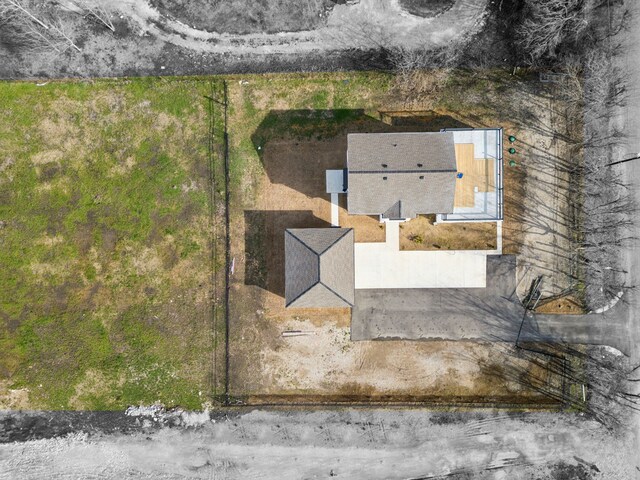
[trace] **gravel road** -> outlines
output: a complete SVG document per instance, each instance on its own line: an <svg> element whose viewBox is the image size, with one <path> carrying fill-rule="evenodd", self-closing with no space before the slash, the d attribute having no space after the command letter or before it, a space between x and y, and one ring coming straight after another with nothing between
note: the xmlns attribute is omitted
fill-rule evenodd
<svg viewBox="0 0 640 480"><path fill-rule="evenodd" d="M134 478L281 479L325 478L366 479L431 479L436 478L473 479L630 479L639 461L626 434L613 435L594 422L569 414L538 413L509 415L497 412L435 413L399 410L337 410L310 412L288 412L256 411L214 420L202 415L185 415L180 428L163 426L163 415L136 417L138 432L127 434L75 433L68 436L0 445L0 479Z"/></svg>

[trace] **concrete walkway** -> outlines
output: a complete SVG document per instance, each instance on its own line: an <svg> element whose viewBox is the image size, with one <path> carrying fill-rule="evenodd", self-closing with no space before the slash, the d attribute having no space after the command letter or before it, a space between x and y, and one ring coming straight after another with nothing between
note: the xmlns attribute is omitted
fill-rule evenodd
<svg viewBox="0 0 640 480"><path fill-rule="evenodd" d="M409 289L432 288L482 288L486 287L487 255L492 251L400 251L399 229L401 222L390 221L386 223L386 241L375 243L355 243L355 289Z"/></svg>
<svg viewBox="0 0 640 480"><path fill-rule="evenodd" d="M344 181L345 175L342 169L337 170L326 170L325 176L326 178L326 192L330 194L331 202L331 223L332 227L339 227L339 195L345 193L345 188Z"/></svg>
<svg viewBox="0 0 640 480"><path fill-rule="evenodd" d="M331 193L331 227L339 227L339 200L338 193Z"/></svg>

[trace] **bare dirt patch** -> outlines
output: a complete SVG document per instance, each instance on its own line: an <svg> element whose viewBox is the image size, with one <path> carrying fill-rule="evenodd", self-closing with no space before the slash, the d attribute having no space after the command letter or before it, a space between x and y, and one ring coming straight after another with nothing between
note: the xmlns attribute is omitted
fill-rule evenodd
<svg viewBox="0 0 640 480"><path fill-rule="evenodd" d="M402 341L350 342L348 327L341 327L333 322L330 315L326 315L323 324L315 324L303 316L282 322L282 329L306 331L310 335L278 339L277 348L264 351L263 364L263 374L268 376L272 382L253 399L259 402L259 396L295 394L328 395L337 398L371 398L388 396L398 398L449 397L466 398L469 402L475 399L523 394L534 399L537 395L528 392L516 381L507 380L500 369L500 364L505 360L499 355L493 356L482 344L450 342L406 342Z"/></svg>
<svg viewBox="0 0 640 480"><path fill-rule="evenodd" d="M26 410L30 408L29 395L29 390L25 388L11 388L11 382L6 380L0 380L0 410Z"/></svg>
<svg viewBox="0 0 640 480"><path fill-rule="evenodd" d="M384 242L386 238L385 235L385 228L384 224L380 222L379 217L374 216L356 215L349 215L347 211L347 199L346 195L339 194L339 223L341 227L354 229L355 238L355 242L359 243L376 242Z"/></svg>
<svg viewBox="0 0 640 480"><path fill-rule="evenodd" d="M434 225L435 215L421 215L400 225L400 246L402 250L495 250L497 241L496 223L463 223Z"/></svg>
<svg viewBox="0 0 640 480"><path fill-rule="evenodd" d="M564 297L548 299L540 304L535 310L536 313L559 314L582 314L586 313L585 309L582 303L579 299L569 295Z"/></svg>
<svg viewBox="0 0 640 480"><path fill-rule="evenodd" d="M249 2L238 0L224 0L220 1L200 0L152 0L158 9L195 28L211 32L237 34L291 32L303 30L311 30L324 24L334 2L327 0L298 1L294 0L261 0Z"/></svg>

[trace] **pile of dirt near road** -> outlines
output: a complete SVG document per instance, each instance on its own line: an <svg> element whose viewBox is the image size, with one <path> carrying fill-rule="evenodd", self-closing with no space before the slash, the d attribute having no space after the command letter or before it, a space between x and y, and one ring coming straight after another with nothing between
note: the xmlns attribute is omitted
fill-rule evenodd
<svg viewBox="0 0 640 480"><path fill-rule="evenodd" d="M336 2L329 0L312 0L301 2L297 0L258 0L254 1L240 0L152 0L152 4L161 12L197 29L218 33L241 34L289 32L312 30L324 25L327 17Z"/></svg>

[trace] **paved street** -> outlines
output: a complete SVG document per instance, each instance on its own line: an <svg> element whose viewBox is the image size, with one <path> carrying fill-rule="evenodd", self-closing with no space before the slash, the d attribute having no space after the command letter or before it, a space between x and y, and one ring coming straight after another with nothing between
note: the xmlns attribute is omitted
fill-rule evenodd
<svg viewBox="0 0 640 480"><path fill-rule="evenodd" d="M628 75L629 97L621 121L621 126L628 135L627 144L622 153L622 159L640 153L640 8L635 1L635 8L633 12L632 23L627 32L623 32L625 53L622 60L623 66ZM640 303L640 292L636 289L629 292L630 304L622 313L625 324L625 328L635 349L632 353L634 360L640 359L640 313L637 308ZM629 273L629 285L640 286L640 250L637 243L625 251L627 269ZM625 174L627 182L635 184L636 200L640 205L640 160L624 163L619 166ZM634 450L640 453L640 414L636 411L635 420L635 440ZM640 222L636 221L635 226L635 237L640 239ZM636 467L634 474L636 480L640 479L640 468ZM640 386L636 388L636 393L640 393Z"/></svg>

